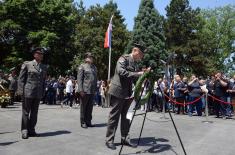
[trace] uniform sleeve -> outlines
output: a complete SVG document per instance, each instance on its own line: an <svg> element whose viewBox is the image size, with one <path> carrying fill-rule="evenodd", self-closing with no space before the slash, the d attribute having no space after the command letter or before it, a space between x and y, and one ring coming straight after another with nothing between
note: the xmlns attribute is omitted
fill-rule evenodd
<svg viewBox="0 0 235 155"><path fill-rule="evenodd" d="M96 78L95 83L97 83L97 81L98 71L96 66L94 66L95 70L95 80ZM99 89L97 86L95 91L98 91Z"/></svg>
<svg viewBox="0 0 235 155"><path fill-rule="evenodd" d="M138 73L139 72L135 72L127 70L127 62L125 62L129 60L127 60L123 57L120 57L117 63L117 68L116 66L117 72L118 74L123 77L130 78L134 78L139 76Z"/></svg>
<svg viewBox="0 0 235 155"><path fill-rule="evenodd" d="M23 92L24 88L27 78L27 72L28 72L26 63L23 63L21 67L21 69L18 79L18 83L17 92L19 95L23 95Z"/></svg>
<svg viewBox="0 0 235 155"><path fill-rule="evenodd" d="M46 82L47 76L48 66L46 65L44 65L43 69L44 67L44 74L46 74L42 76L44 76L43 79L43 94L45 94L46 90Z"/></svg>
<svg viewBox="0 0 235 155"><path fill-rule="evenodd" d="M78 69L77 79L78 87L78 93L84 91L83 85L84 77L84 68L81 64Z"/></svg>

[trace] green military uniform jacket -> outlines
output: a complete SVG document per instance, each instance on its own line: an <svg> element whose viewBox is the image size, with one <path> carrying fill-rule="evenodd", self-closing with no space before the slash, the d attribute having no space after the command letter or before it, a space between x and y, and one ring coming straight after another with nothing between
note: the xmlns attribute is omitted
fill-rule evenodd
<svg viewBox="0 0 235 155"><path fill-rule="evenodd" d="M94 64L84 63L80 65L78 69L77 79L78 87L78 92L82 92L82 91L86 93L87 94L95 94L97 90L97 69Z"/></svg>
<svg viewBox="0 0 235 155"><path fill-rule="evenodd" d="M111 84L108 93L119 98L124 98L122 99L129 98L132 94L132 86L135 80L139 77L138 70L136 63L135 64L134 60L130 54L125 55L121 56L117 62L115 70L115 73L111 81Z"/></svg>
<svg viewBox="0 0 235 155"><path fill-rule="evenodd" d="M35 98L40 99L43 97L45 89L45 83L47 70L47 66L43 64L36 64L38 63L34 60L32 61L27 61L23 63L18 79L18 86L17 93L21 95L26 98Z"/></svg>

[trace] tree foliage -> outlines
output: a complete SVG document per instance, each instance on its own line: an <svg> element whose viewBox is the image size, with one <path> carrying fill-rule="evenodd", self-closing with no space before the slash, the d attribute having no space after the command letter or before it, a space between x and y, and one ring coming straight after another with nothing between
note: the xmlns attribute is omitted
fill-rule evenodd
<svg viewBox="0 0 235 155"><path fill-rule="evenodd" d="M112 1L108 1L110 2L103 6L98 5L92 6L86 10L81 2L78 8L78 12L83 12L80 22L76 26L75 41L75 45L77 52L76 56L72 64L75 70L79 64L83 61L84 57L84 53L88 52L92 52L95 56L95 63L98 69L99 78L103 79L107 79L108 67L108 53L109 53L108 49L104 49L104 41L105 33L107 29L111 16L114 15L113 20L112 44L112 54L111 69L111 73L113 73L116 65L116 61L121 54L123 54L129 38L129 34L124 23L124 19L120 13L118 9L117 4Z"/></svg>
<svg viewBox="0 0 235 155"><path fill-rule="evenodd" d="M201 69L207 68L202 64L207 64L207 60L200 48L200 44L199 40L198 32L202 29L203 23L199 15L200 11L198 8L194 10L189 6L189 0L172 0L166 8L167 14L167 19L165 23L165 28L166 42L168 50L172 53L177 55L173 62L177 70L177 74L181 74L181 75L185 72L203 73Z"/></svg>
<svg viewBox="0 0 235 155"><path fill-rule="evenodd" d="M234 50L234 6L227 6L220 8L201 10L197 9L193 10L189 5L189 0L172 0L169 6L166 7L167 13L167 19L165 25L165 29L166 41L169 52L170 51L177 54L174 63L176 67L178 74L183 74L183 72L189 72L194 73L198 75L208 75L218 70L225 70L225 64L224 62L225 58L229 56Z"/></svg>
<svg viewBox="0 0 235 155"><path fill-rule="evenodd" d="M204 52L209 53L210 57L209 57L211 65L210 69L222 70L227 72L228 71L232 69L233 61L229 61L225 62L225 59L231 55L235 50L235 6L233 5L228 5L226 6L213 9L202 10L201 15L205 23L205 24L200 34L201 45L203 49Z"/></svg>
<svg viewBox="0 0 235 155"><path fill-rule="evenodd" d="M147 55L146 53L142 64L145 66L150 66L156 68L157 73L163 69L159 66L159 59L165 59L166 55L165 44L165 40L163 28L163 21L164 19L157 11L154 6L153 0L142 0L139 8L137 16L135 20L134 28L132 33L132 37L129 43L128 50L129 52L134 42L135 43L139 43L142 44L146 46L148 50Z"/></svg>
<svg viewBox="0 0 235 155"><path fill-rule="evenodd" d="M188 0L172 0L166 9L167 13L166 20L160 15L154 7L153 0L142 0L136 17L133 31L129 32L126 28L123 17L120 12L116 3L110 1L103 6L97 4L86 9L82 1L75 3L71 0L5 0L0 2L0 68L10 68L32 58L30 50L33 46L41 46L51 48L46 57L45 63L49 63L52 73L56 75L64 73L72 68L75 71L78 65L83 61L84 52L92 52L95 56L95 61L99 74L99 78L106 79L108 70L108 49L104 49L104 38L111 16L114 15L113 22L111 75L113 74L118 57L125 52L130 52L133 43L140 43L146 45L148 51L141 65L157 67L156 72L160 73L162 67L159 62L159 59L167 60L166 55L177 54L176 58L167 56L174 59L169 62L174 65L178 74L193 73L200 75L207 75L217 70L221 70L225 71L234 70L235 26L235 5L230 5L213 9L207 9L203 10L190 8Z"/></svg>
<svg viewBox="0 0 235 155"><path fill-rule="evenodd" d="M1 57L3 58L0 63L4 63L5 65L10 67L23 61L30 59L31 55L29 52L33 46L40 46L50 48L49 54L47 56L47 63L53 68L53 72L62 72L68 67L69 63L73 56L73 50L71 42L72 40L71 36L74 32L76 17L75 9L72 0L27 0L6 0L1 3L0 8L0 43Z"/></svg>

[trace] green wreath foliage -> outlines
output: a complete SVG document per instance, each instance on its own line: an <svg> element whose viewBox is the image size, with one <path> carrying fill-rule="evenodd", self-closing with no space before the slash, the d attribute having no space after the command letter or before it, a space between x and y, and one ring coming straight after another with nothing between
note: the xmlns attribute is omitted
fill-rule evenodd
<svg viewBox="0 0 235 155"><path fill-rule="evenodd" d="M152 95L154 87L154 79L151 73L152 72L147 72L145 73L141 76L139 78L136 84L134 92L134 97L137 102L140 98L140 105L141 105L145 104ZM150 84L149 82L150 86L149 89L147 91L146 95L142 97L140 95L142 94L140 94L142 90L142 86L145 81L146 80L144 79L149 80Z"/></svg>

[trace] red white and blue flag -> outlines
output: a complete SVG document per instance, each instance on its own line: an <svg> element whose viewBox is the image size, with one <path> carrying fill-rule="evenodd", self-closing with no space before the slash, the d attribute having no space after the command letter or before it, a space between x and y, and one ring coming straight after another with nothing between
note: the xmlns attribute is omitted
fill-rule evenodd
<svg viewBox="0 0 235 155"><path fill-rule="evenodd" d="M109 25L106 32L105 37L104 48L110 48L111 47L111 43L112 29L112 21L113 15L110 20Z"/></svg>

